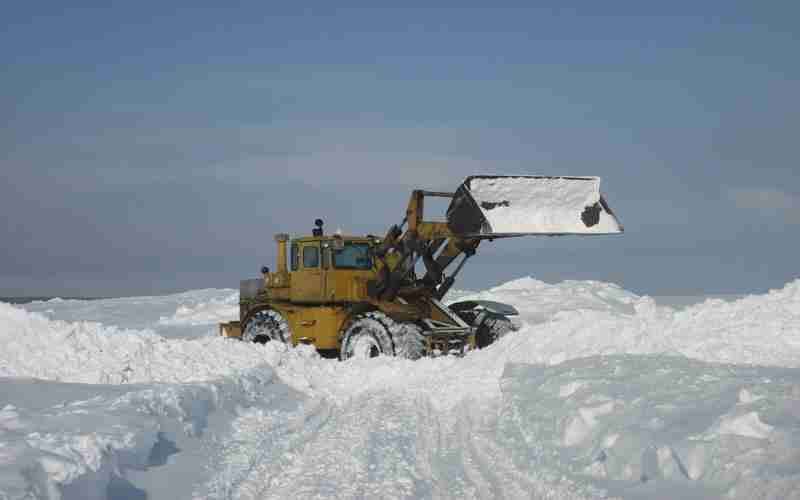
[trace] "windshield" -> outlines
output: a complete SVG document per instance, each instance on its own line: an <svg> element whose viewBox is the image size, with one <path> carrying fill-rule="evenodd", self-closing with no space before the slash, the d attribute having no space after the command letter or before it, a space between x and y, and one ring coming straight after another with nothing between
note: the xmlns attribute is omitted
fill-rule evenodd
<svg viewBox="0 0 800 500"><path fill-rule="evenodd" d="M344 248L333 251L333 255L334 267L340 269L347 269L368 270L372 270L372 260L369 253L369 245L366 243L359 243L345 242Z"/></svg>

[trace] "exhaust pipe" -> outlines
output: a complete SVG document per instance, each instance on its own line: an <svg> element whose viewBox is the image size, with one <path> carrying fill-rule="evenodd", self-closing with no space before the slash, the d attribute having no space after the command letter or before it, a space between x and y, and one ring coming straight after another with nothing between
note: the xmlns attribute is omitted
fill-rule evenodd
<svg viewBox="0 0 800 500"><path fill-rule="evenodd" d="M289 235L285 233L280 233L275 235L275 240L278 244L277 264L276 268L277 272L283 274L287 273L287 243L289 240Z"/></svg>

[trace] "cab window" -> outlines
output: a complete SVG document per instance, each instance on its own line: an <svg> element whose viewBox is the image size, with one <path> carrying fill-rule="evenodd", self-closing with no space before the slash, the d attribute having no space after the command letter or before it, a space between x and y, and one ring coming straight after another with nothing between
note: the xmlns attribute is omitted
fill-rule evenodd
<svg viewBox="0 0 800 500"><path fill-rule="evenodd" d="M315 268L319 267L319 246L303 246L303 268Z"/></svg>
<svg viewBox="0 0 800 500"><path fill-rule="evenodd" d="M369 245L366 243L359 243L345 242L344 247L340 249L335 249L333 254L334 268L341 269L368 270L372 269L372 261L369 250Z"/></svg>

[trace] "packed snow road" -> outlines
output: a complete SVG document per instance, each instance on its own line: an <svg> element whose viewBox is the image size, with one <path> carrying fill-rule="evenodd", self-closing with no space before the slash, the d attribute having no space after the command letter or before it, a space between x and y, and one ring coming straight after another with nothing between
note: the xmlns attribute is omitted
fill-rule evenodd
<svg viewBox="0 0 800 500"><path fill-rule="evenodd" d="M464 357L413 361L385 358L339 362L321 359L309 348L287 349L279 345L260 346L214 338L215 322L235 316L237 295L231 290L205 290L170 296L96 301L47 301L19 307L0 305L0 499L23 498L193 498L232 499L301 498L800 498L800 280L772 293L728 302L713 300L677 311L603 282L568 282L552 285L525 278L476 295L513 304L521 311L520 329L489 348Z"/></svg>
<svg viewBox="0 0 800 500"><path fill-rule="evenodd" d="M338 363L320 359L308 351L280 353L278 373L306 397L287 416L259 408L247 412L234 422L234 440L221 446L219 469L225 469L209 483L209 490L197 494L201 498L317 498L322 497L363 498L522 498L535 491L558 498L583 498L582 489L566 481L548 482L536 478L540 473L517 467L496 443L497 413L502 403L498 379L500 374L469 368L460 359L410 361L386 359Z"/></svg>

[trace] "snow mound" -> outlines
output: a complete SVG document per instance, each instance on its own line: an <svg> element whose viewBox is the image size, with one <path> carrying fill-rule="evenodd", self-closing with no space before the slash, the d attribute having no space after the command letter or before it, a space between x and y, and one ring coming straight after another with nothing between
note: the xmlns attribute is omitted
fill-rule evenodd
<svg viewBox="0 0 800 500"><path fill-rule="evenodd" d="M208 382L192 384L116 385L67 384L37 380L0 378L4 399L11 402L0 408L0 499L65 499L144 498L141 492L125 479L128 472L145 470L164 465L170 456L182 450L174 444L188 436L201 437L213 412L223 411L225 421L241 408L272 398L288 399L286 388L274 379L274 373L267 366L235 376Z"/></svg>
<svg viewBox="0 0 800 500"><path fill-rule="evenodd" d="M180 305L172 316L168 317L160 317L158 323L162 325L215 325L221 322L229 321L238 317L239 313L239 297L238 293L234 293L220 299L214 298L207 302L201 302L195 306L187 305Z"/></svg>
<svg viewBox="0 0 800 500"><path fill-rule="evenodd" d="M715 299L709 300L673 314L664 330L664 335L668 337L674 349L680 349L686 356L723 362L788 366L800 366L800 280L795 280L779 290L773 290L764 295L753 295L731 302Z"/></svg>
<svg viewBox="0 0 800 500"><path fill-rule="evenodd" d="M46 301L38 301L18 306L28 311L42 313L50 318L68 321L89 321L112 325L122 329L151 330L165 337L178 337L191 338L203 336L212 336L216 334L215 322L234 320L238 315L238 291L230 289L202 289L161 296L139 297L129 297L89 300L67 299L54 299Z"/></svg>
<svg viewBox="0 0 800 500"><path fill-rule="evenodd" d="M595 281L574 281L570 280L555 284L551 284L529 277L517 279L479 293L460 292L454 297L447 296L449 302L464 300L491 300L508 303L516 307L520 312L521 318L530 324L540 323L550 320L562 311L600 311L624 314L635 314L635 304L639 301L640 297L623 289L617 285Z"/></svg>
<svg viewBox="0 0 800 500"><path fill-rule="evenodd" d="M504 403L499 422L500 442L511 449L519 467L535 469L543 461L549 464L557 463L568 476L589 476L609 493L634 498L798 498L800 481L800 420L799 369L741 367L709 364L680 357L619 355L574 360L555 366L508 365L502 380ZM742 403L742 390L759 396Z"/></svg>
<svg viewBox="0 0 800 500"><path fill-rule="evenodd" d="M179 339L166 339L150 331L128 330L91 322L69 322L49 319L39 313L32 313L4 303L0 303L0 344L4 345L0 353L0 376L31 377L67 382L110 384L150 382L192 382L212 379L235 374L263 363L264 351L261 346L249 345L223 338L206 337L193 340Z"/></svg>
<svg viewBox="0 0 800 500"><path fill-rule="evenodd" d="M517 362L556 364L571 359L596 355L632 353L644 354L655 353L681 354L692 358L713 362L798 367L800 362L800 280L789 283L782 289L763 295L749 296L730 303L716 298L679 311L666 307L657 306L650 297L639 297L614 285L596 282L563 282L554 286L527 277L470 297L509 302L519 309L523 327L517 334L508 336L498 343L495 355Z"/></svg>

